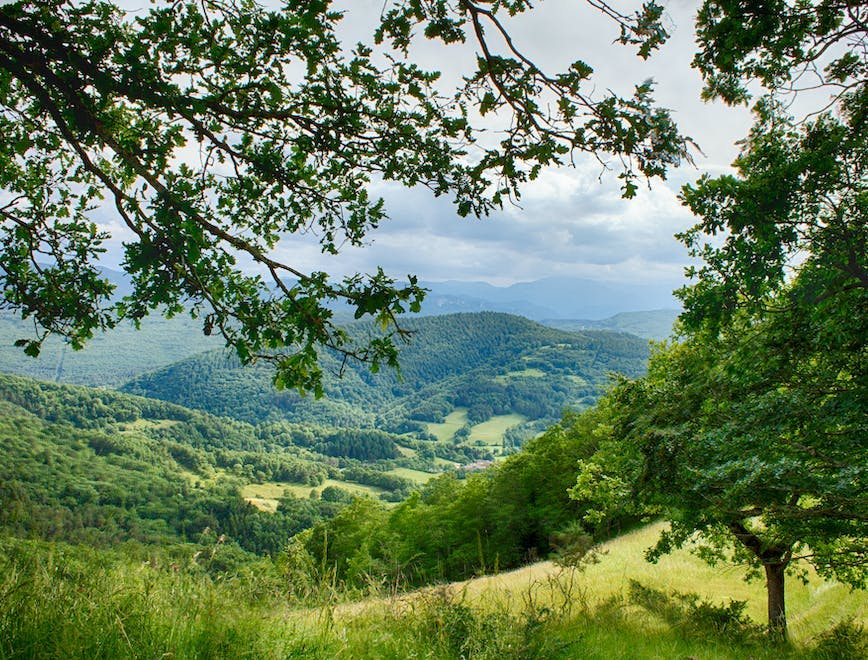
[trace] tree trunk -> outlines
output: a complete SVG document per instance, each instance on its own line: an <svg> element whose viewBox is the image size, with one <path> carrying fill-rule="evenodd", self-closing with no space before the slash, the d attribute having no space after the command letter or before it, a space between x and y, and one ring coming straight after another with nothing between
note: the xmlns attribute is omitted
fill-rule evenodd
<svg viewBox="0 0 868 660"><path fill-rule="evenodd" d="M785 640L787 636L787 624L785 606L785 563L768 563L764 565L766 576L768 608L768 623L770 635Z"/></svg>
<svg viewBox="0 0 868 660"><path fill-rule="evenodd" d="M791 547L779 545L767 545L754 533L744 526L741 521L731 521L728 526L738 541L755 554L764 567L766 575L768 612L768 627L770 635L784 641L787 636L787 625L785 607L785 570L791 558Z"/></svg>

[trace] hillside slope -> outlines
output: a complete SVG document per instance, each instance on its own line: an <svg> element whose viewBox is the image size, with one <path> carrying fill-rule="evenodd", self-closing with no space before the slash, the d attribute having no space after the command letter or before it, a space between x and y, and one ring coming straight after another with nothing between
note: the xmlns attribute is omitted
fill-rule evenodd
<svg viewBox="0 0 868 660"><path fill-rule="evenodd" d="M81 351L74 351L58 337L50 335L43 345L40 355L35 359L24 354L22 349L14 346L15 340L35 337L32 324L16 318L9 312L0 311L0 371L12 373L55 382L93 386L116 387L143 373L175 362L201 352L221 348L222 342L215 336L207 337L202 334L202 324L184 315L168 319L153 315L142 321L142 327L138 331L131 323L125 323L105 333L97 333Z"/></svg>
<svg viewBox="0 0 868 660"><path fill-rule="evenodd" d="M388 370L374 375L364 365L348 364L339 378L340 365L334 357L325 356L326 397L318 401L291 391L277 391L271 384L271 368L267 365L243 366L219 351L195 356L126 383L123 390L254 423L269 420L305 421L352 427L377 427L396 432L425 429L424 423L440 423L457 408L466 409L468 422L476 424L498 415L519 415L526 421L558 419L564 407L583 408L593 403L614 372L635 376L643 374L649 353L646 341L630 335L604 331L568 332L545 327L520 317L494 313L476 313L406 319L405 326L414 332L411 343L402 349L400 374ZM369 326L357 323L351 330L364 333Z"/></svg>
<svg viewBox="0 0 868 660"><path fill-rule="evenodd" d="M55 384L14 375L0 374L0 531L18 536L86 543L104 546L132 540L150 544L195 541L206 528L236 540L245 550L261 554L279 551L291 535L337 512L353 491L399 498L411 483L385 473L390 463L377 470L345 455L384 448L390 456L398 456L392 436L374 432L360 437L323 427L255 426L162 402L103 389ZM249 505L241 491L256 485L272 484L274 507L266 514ZM332 485L332 499L311 497L312 488ZM294 487L303 491L304 499L293 497Z"/></svg>

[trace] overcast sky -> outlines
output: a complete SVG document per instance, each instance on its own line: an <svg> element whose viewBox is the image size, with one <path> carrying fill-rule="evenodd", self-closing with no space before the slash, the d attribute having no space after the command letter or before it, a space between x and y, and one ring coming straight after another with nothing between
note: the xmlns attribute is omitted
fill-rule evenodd
<svg viewBox="0 0 868 660"><path fill-rule="evenodd" d="M622 200L616 175L603 173L594 158L578 156L576 166L550 170L524 189L520 207L509 207L483 220L458 218L450 199L434 199L427 190L408 190L396 185L377 185L372 192L385 198L390 218L369 236L369 244L360 249L345 249L338 258L325 258L311 241L291 236L279 246L280 255L302 271L322 270L337 275L372 271L378 264L395 277L413 273L426 282L453 279L484 281L501 285L553 276L573 276L620 282L655 283L667 291L679 285L686 260L685 250L672 235L692 224L691 216L677 201L679 187L706 171L721 173L738 153L733 143L746 135L751 119L746 111L700 101L701 80L689 66L694 52L693 18L699 2L672 0L666 4L670 40L647 63L636 57L632 49L612 43L619 30L580 0L544 0L530 14L508 22L518 46L544 68L553 71L579 58L594 66L596 90L612 88L625 94L648 77L656 81L658 102L672 110L682 132L696 140L704 152L695 154L695 167L685 165L671 173L668 181L641 187L635 200ZM384 0L346 0L335 5L348 8L343 30L354 39L363 38L379 15ZM445 78L457 78L471 53L458 49L447 51L423 44L423 63L443 70Z"/></svg>
<svg viewBox="0 0 868 660"><path fill-rule="evenodd" d="M696 167L684 166L670 175L669 181L642 188L634 200L622 200L616 174L601 175L600 165L591 157L579 157L575 168L567 167L549 171L525 188L520 207L509 207L485 220L460 219L447 199L435 199L425 190L405 190L396 185L382 186L375 190L386 198L391 219L373 234L369 246L343 252L337 270L364 270L379 263L395 276L413 272L425 280L463 279L485 281L500 285L552 276L575 276L626 282L655 282L670 289L680 284L687 254L672 234L692 224L691 216L676 199L681 186L704 171L723 172L738 152L733 143L745 135L751 119L746 111L700 101L701 79L689 65L695 50L693 25L697 2L676 0L667 4L670 41L646 63L636 56L633 49L612 43L619 29L580 0L544 0L532 12L511 23L516 42L542 67L561 68L580 58L596 69L596 89L612 88L628 95L634 85L650 77L656 81L658 102L673 110L682 132L694 138L704 153L695 153ZM468 53L438 51L430 58L447 73L461 69ZM323 258L312 248L292 247L292 254L309 268L319 268ZM383 0L351 0L353 8L345 19L351 24L361 5L374 17Z"/></svg>

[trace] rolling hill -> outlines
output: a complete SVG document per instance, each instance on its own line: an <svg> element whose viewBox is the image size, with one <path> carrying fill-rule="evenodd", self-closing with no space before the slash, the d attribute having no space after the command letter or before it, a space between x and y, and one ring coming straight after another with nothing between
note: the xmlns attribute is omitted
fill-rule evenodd
<svg viewBox="0 0 868 660"><path fill-rule="evenodd" d="M373 375L365 365L348 364L339 378L340 364L334 356L326 356L326 397L320 400L291 391L278 391L272 386L270 365L243 366L220 350L197 355L132 380L121 388L126 392L159 399L256 424L265 421L309 422L341 427L376 428L398 433L428 431L428 425L442 423L458 409L466 411L468 424L479 424L501 415L520 415L524 424L557 419L565 407L582 408L592 404L615 371L632 377L643 373L649 353L646 342L634 336L606 331L569 332L548 328L520 317L494 313L477 313L406 319L405 326L414 332L412 342L401 350L401 374L388 371ZM352 330L363 333L371 326L357 323Z"/></svg>
<svg viewBox="0 0 868 660"><path fill-rule="evenodd" d="M169 319L154 315L143 320L141 329L137 330L131 323L124 323L105 333L96 334L81 351L74 351L59 337L51 336L47 339L38 358L34 359L24 354L22 349L14 346L16 339L35 337L32 324L17 318L9 311L0 311L0 371L63 383L109 387L116 387L147 371L168 365L197 353L222 347L222 341L216 337L203 335L201 323L186 316L179 316Z"/></svg>
<svg viewBox="0 0 868 660"><path fill-rule="evenodd" d="M279 551L289 536L336 512L353 493L393 500L403 497L413 482L387 471L397 466L421 465L419 459L405 458L396 450L395 437L381 432L353 433L318 426L266 425L256 426L159 401L103 389L56 384L0 372L0 532L18 536L107 546L128 541L150 544L194 542L206 528L234 539L247 551L259 554ZM379 448L392 459L365 463L352 455ZM263 490L269 491L268 503L259 502Z"/></svg>
<svg viewBox="0 0 868 660"><path fill-rule="evenodd" d="M462 313L495 312L520 315L555 328L570 330L600 329L631 333L644 338L661 339L669 335L677 304L671 296L640 287L567 278L551 278L501 287L479 282L423 282L429 291L422 309L422 316ZM136 330L131 323L123 323L109 332L95 335L82 351L73 351L59 338L49 336L38 359L30 358L13 345L17 339L36 337L32 322L22 320L10 311L0 310L0 370L57 382L95 386L117 387L146 372L163 367L201 352L223 347L220 338L203 336L201 322L182 315L167 320L156 313L143 320L141 330ZM129 292L130 284L124 273L103 269L119 296ZM336 316L343 322L351 319L352 313L345 308L335 309ZM658 306L661 310L641 311L649 308Z"/></svg>
<svg viewBox="0 0 868 660"><path fill-rule="evenodd" d="M558 329L573 331L580 331L592 329L627 333L651 340L660 341L670 338L673 332L673 328L680 312L673 309L660 309L637 312L622 312L608 318L599 320L583 319L542 319L540 323Z"/></svg>

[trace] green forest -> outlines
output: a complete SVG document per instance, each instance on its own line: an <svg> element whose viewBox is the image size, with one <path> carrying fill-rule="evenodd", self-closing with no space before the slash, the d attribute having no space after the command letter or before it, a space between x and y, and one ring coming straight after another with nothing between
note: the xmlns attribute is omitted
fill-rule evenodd
<svg viewBox="0 0 868 660"><path fill-rule="evenodd" d="M517 0L386 0L373 11L360 3L155 0L141 9L110 0L2 0L0 12L0 658L866 658L868 648L868 5L850 0L703 0L688 8L677 3L588 1L579 8ZM683 269L678 318L630 311L603 321L562 321L560 329L491 312L422 316L427 291L414 271L430 268L447 278L480 270L491 282L589 272L637 283ZM432 227L435 219L497 220L459 234ZM665 339L655 344L623 331L638 324Z"/></svg>
<svg viewBox="0 0 868 660"><path fill-rule="evenodd" d="M253 423L265 420L299 422L356 428L377 428L397 433L426 429L425 423L441 423L455 408L466 408L470 423L483 423L494 415L519 414L535 429L557 420L564 409L591 406L613 372L634 376L643 372L649 353L647 342L629 334L600 331L566 332L546 328L520 317L490 313L476 313L409 319L404 324L413 341L402 350L400 370L372 374L365 364L342 365L337 357L323 358L326 396L319 400L290 390L276 391L272 384L273 373L267 364L245 367L221 351L198 355L135 379L121 387L122 391L160 399Z"/></svg>

